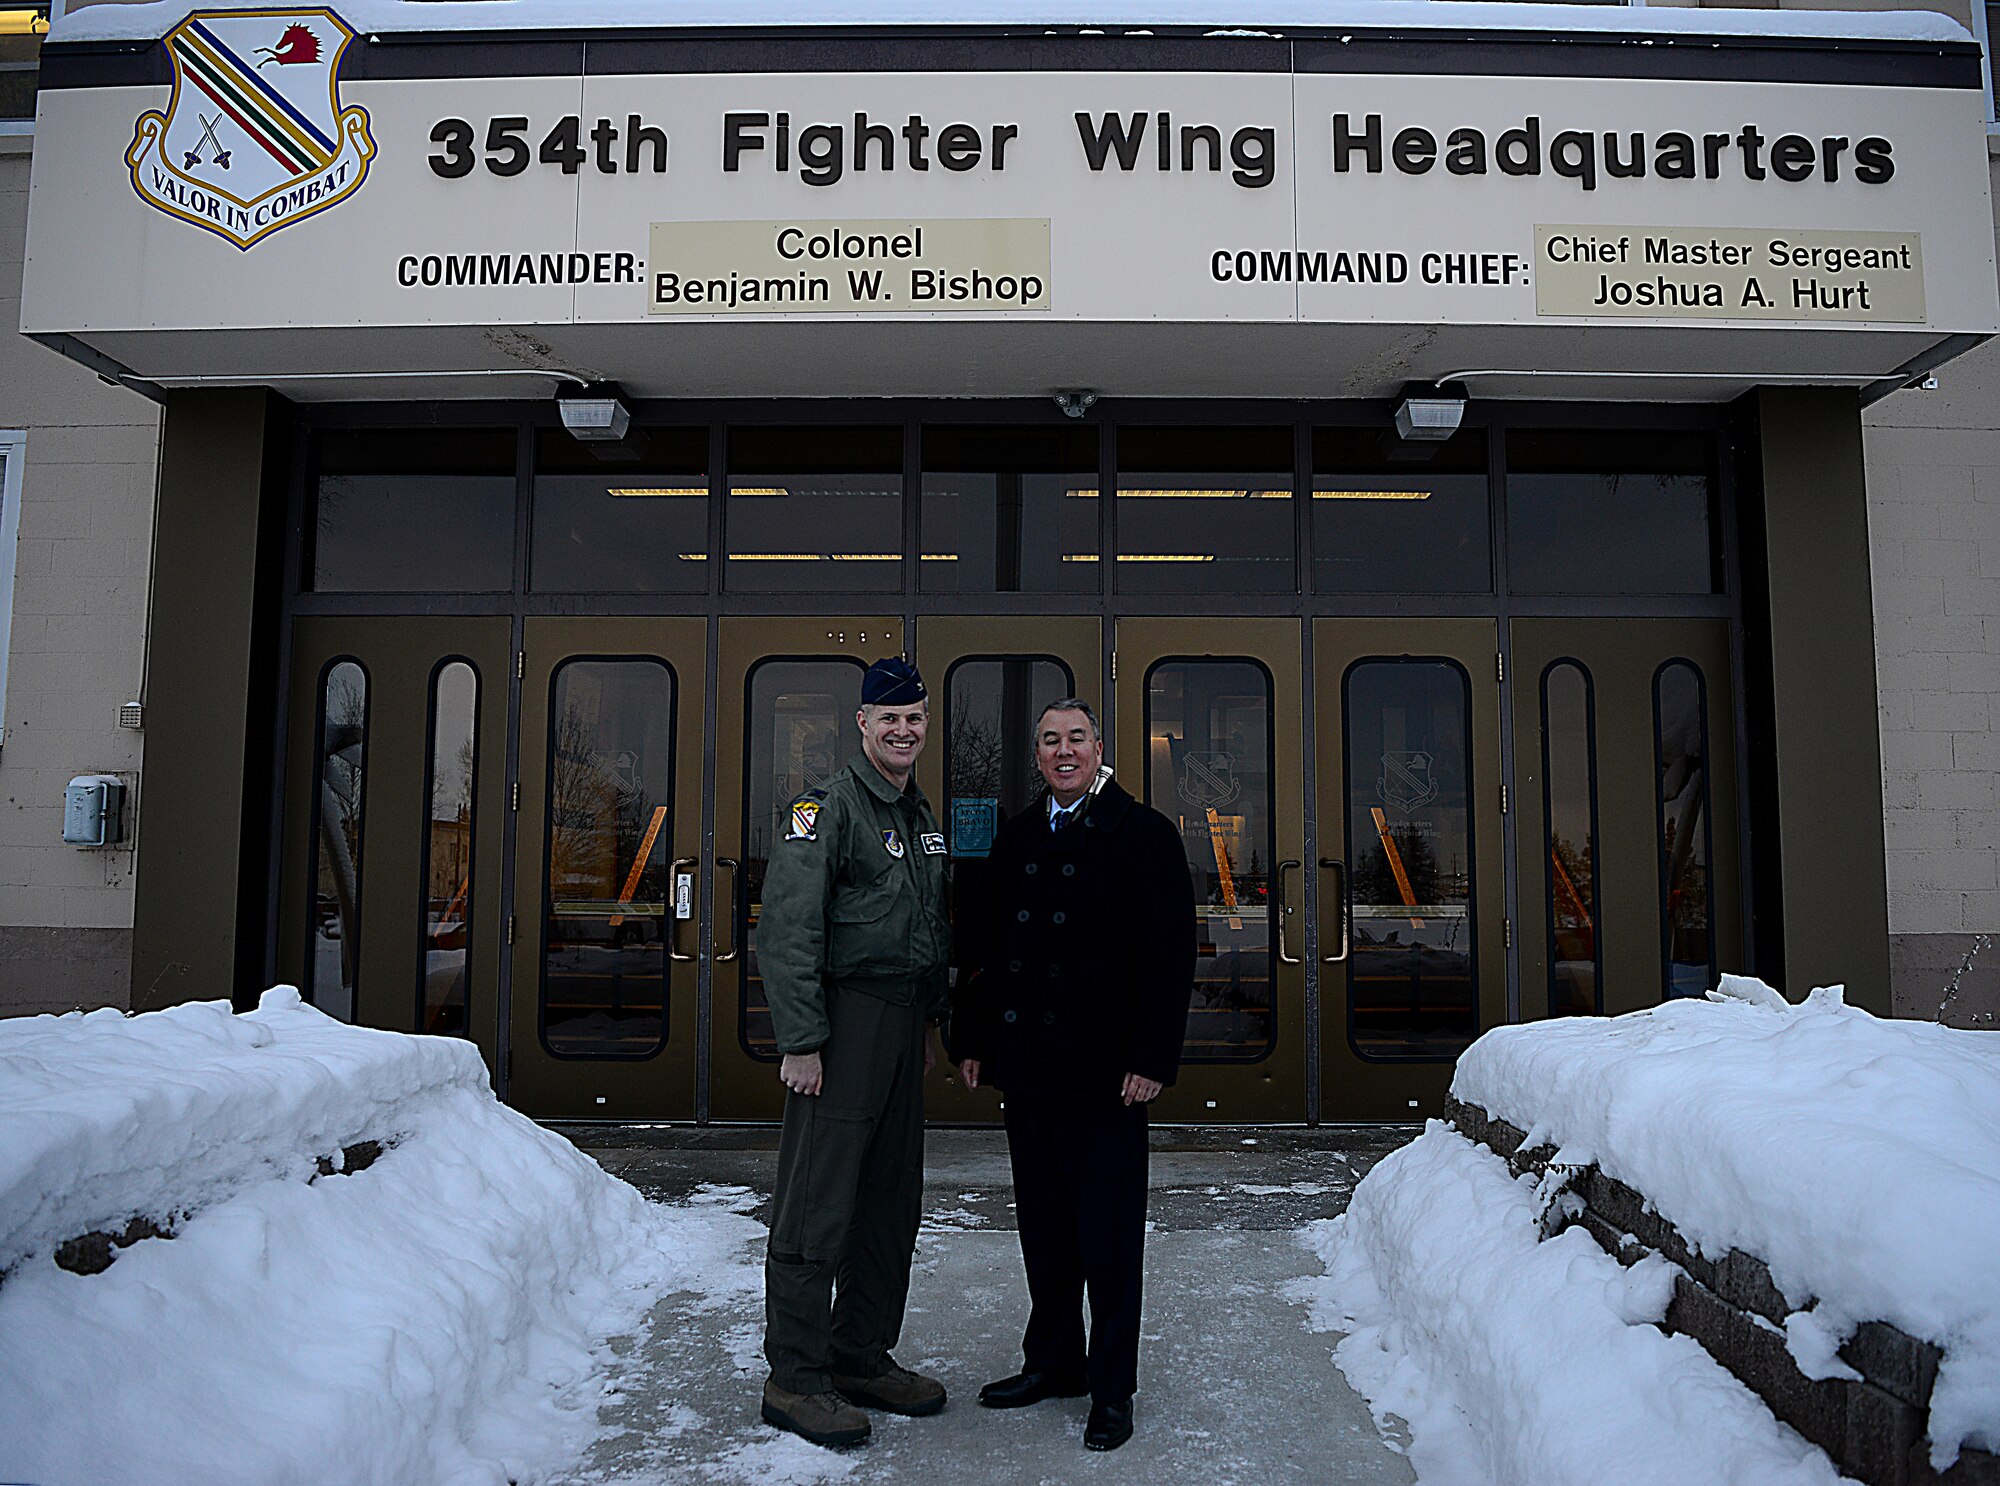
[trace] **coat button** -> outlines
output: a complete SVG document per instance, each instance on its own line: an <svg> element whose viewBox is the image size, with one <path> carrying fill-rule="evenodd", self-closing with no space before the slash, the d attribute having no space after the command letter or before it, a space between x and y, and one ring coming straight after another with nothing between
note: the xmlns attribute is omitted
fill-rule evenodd
<svg viewBox="0 0 2000 1486"><path fill-rule="evenodd" d="M1022 969L1022 962L1018 959L1009 960L1009 971L1017 973Z"/></svg>
<svg viewBox="0 0 2000 1486"><path fill-rule="evenodd" d="M1031 862L1024 865L1024 871L1026 875L1035 875L1038 870L1038 864Z"/></svg>
<svg viewBox="0 0 2000 1486"><path fill-rule="evenodd" d="M1056 1019L1055 1013L1051 1010L1044 1013L1043 1021L1045 1026L1054 1026Z"/></svg>
<svg viewBox="0 0 2000 1486"><path fill-rule="evenodd" d="M1017 921L1024 923L1028 922L1031 916L1028 910L1023 909L1017 912Z"/></svg>
<svg viewBox="0 0 2000 1486"><path fill-rule="evenodd" d="M1057 910L1052 915L1052 922L1059 925L1066 921L1066 915L1062 910Z"/></svg>
<svg viewBox="0 0 2000 1486"><path fill-rule="evenodd" d="M1062 871L1064 876L1074 876L1076 868L1074 863L1064 863Z"/></svg>
<svg viewBox="0 0 2000 1486"><path fill-rule="evenodd" d="M1017 1019L1017 1011L1010 1009L1003 1012L1003 1021L1007 1023L1014 1023Z"/></svg>

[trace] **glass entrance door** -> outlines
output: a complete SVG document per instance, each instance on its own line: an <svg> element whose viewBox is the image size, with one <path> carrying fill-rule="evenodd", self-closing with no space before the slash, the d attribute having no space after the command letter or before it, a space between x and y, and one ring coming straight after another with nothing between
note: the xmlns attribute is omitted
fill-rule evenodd
<svg viewBox="0 0 2000 1486"><path fill-rule="evenodd" d="M548 618L527 621L522 675L509 1102L544 1118L689 1119L696 1117L697 935L707 623L699 618Z"/></svg>
<svg viewBox="0 0 2000 1486"><path fill-rule="evenodd" d="M1626 1013L1677 996L1701 996L1720 972L1742 964L1742 905L1729 633L1727 620L1650 618L1593 620L1519 619L1512 623L1519 845L1520 1008L1523 1017Z"/></svg>
<svg viewBox="0 0 2000 1486"><path fill-rule="evenodd" d="M1301 892L1306 854L1303 786L1301 627L1297 619L1147 618L1119 619L1115 633L1116 769L1127 789L1177 824L1194 881L1197 923L1196 981L1179 1081L1156 1104L1157 1119L1189 1122L1304 1121L1306 990Z"/></svg>
<svg viewBox="0 0 2000 1486"><path fill-rule="evenodd" d="M1496 627L1490 619L1317 619L1314 630L1321 1114L1328 1121L1408 1119L1439 1114L1455 1058L1481 1031L1506 1021L1504 854Z"/></svg>
<svg viewBox="0 0 2000 1486"><path fill-rule="evenodd" d="M934 698L930 739L917 776L945 830L950 856L952 903L955 924L976 910L988 885L988 854L997 826L1039 799L1044 785L1036 768L1032 732L1042 706L1052 701L1079 696L1102 715L1100 625L1094 616L1030 617L951 616L920 619L916 632L918 656ZM993 1090L969 1091L949 1067L927 1087L927 1114L934 1122L992 1122L998 1119L998 1096Z"/></svg>
<svg viewBox="0 0 2000 1486"><path fill-rule="evenodd" d="M399 1031L470 1037L493 1068L499 1041L498 971L504 948L502 895L509 621L491 618L302 618L294 623L277 932L277 970L320 1009L342 1020Z"/></svg>
<svg viewBox="0 0 2000 1486"><path fill-rule="evenodd" d="M903 627L898 619L881 617L727 618L722 621L716 691L714 911L711 930L710 1117L731 1120L777 1120L784 1104L769 1008L758 967L755 942L765 868L774 844L788 828L793 800L807 789L824 785L860 751L855 719L863 674L873 660L903 653Z"/></svg>

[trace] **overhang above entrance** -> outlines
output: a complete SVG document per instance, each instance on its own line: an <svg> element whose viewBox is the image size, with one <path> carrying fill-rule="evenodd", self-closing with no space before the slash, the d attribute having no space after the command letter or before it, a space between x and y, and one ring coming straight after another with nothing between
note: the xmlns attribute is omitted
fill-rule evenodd
<svg viewBox="0 0 2000 1486"><path fill-rule="evenodd" d="M1460 379L1479 395L1705 402L1769 383L1893 386L2000 329L1978 54L1973 44L1821 15L1752 36L1722 20L1704 37L1676 17L1659 47L1626 34L1410 29L1249 37L799 33L719 39L684 28L511 40L366 34L328 8L196 11L148 39L56 42L45 51L21 328L114 377L161 387L270 383L297 400L536 397L563 381L618 381L637 397L998 397L1086 386L1111 397L1387 397L1408 381Z"/></svg>

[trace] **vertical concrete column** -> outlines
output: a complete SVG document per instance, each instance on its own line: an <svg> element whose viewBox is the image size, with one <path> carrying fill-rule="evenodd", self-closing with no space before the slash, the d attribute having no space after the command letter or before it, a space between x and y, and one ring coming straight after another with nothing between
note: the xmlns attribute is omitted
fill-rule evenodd
<svg viewBox="0 0 2000 1486"><path fill-rule="evenodd" d="M281 400L261 388L173 392L166 407L160 457L146 692L146 742L133 929L132 1008L140 1011L191 1000L253 996L261 971L272 737L274 614L284 506L285 434Z"/></svg>
<svg viewBox="0 0 2000 1486"><path fill-rule="evenodd" d="M1776 779L1775 810L1752 811L1777 824L1786 989L1794 998L1817 984L1845 983L1849 1001L1886 1016L1890 1009L1887 892L1868 523L1860 409L1855 391L1819 388L1761 388L1756 395L1772 708L1775 756L1765 774Z"/></svg>

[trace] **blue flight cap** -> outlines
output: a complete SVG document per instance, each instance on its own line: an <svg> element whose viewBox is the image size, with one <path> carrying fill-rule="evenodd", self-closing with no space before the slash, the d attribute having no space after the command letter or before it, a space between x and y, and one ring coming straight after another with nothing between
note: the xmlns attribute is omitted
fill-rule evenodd
<svg viewBox="0 0 2000 1486"><path fill-rule="evenodd" d="M861 699L864 704L891 705L907 705L926 700L927 690L918 669L901 657L877 660L868 669L862 682Z"/></svg>

